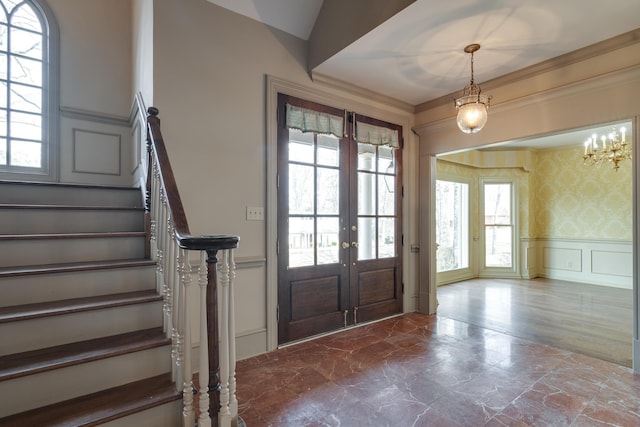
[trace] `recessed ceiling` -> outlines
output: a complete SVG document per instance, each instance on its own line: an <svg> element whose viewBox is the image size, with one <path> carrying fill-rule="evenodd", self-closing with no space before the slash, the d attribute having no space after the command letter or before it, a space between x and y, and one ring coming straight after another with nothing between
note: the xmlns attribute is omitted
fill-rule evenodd
<svg viewBox="0 0 640 427"><path fill-rule="evenodd" d="M510 1L484 1L470 0L440 1L418 0L320 65L314 71L354 84L415 105L461 90L470 81L470 55L463 52L465 45L478 42L482 48L474 55L475 81L480 83L638 28L640 24L640 1L618 0L573 0L551 1L530 0ZM500 104L500 99L494 99L494 104Z"/></svg>

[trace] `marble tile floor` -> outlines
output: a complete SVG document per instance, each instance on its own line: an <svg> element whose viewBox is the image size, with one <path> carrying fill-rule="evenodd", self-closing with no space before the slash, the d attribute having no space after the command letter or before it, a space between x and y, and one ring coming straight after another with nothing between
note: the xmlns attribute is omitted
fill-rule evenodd
<svg viewBox="0 0 640 427"><path fill-rule="evenodd" d="M440 316L411 313L298 344L242 361L237 363L237 393L240 415L249 427L278 426L395 426L640 426L640 376L635 376L629 368L597 359L536 343Z"/></svg>

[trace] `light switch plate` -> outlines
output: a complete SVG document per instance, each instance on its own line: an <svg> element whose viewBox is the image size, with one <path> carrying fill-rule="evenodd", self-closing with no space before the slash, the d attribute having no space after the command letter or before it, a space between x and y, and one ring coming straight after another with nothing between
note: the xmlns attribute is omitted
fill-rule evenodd
<svg viewBox="0 0 640 427"><path fill-rule="evenodd" d="M247 206L246 211L246 219L250 221L260 221L264 220L264 208L262 207L251 207Z"/></svg>

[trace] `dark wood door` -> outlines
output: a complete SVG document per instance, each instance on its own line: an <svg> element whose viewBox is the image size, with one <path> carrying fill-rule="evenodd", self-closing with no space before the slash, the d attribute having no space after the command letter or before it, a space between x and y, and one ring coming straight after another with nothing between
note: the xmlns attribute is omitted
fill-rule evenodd
<svg viewBox="0 0 640 427"><path fill-rule="evenodd" d="M400 256L401 250L401 213L399 148L355 143L353 139L353 116L340 110L286 96L279 95L278 132L278 309L279 343L289 342L400 312L402 308ZM288 127L285 119L287 105L293 105L344 118L344 130L337 135L306 132Z"/></svg>
<svg viewBox="0 0 640 427"><path fill-rule="evenodd" d="M389 146L350 141L350 156L351 160L350 173L350 206L349 210L352 247L350 274L350 299L354 323L376 320L402 311L402 275L401 264L402 242L402 184L400 150ZM382 127L394 128L401 135L401 127L363 116L355 115L355 122L359 125L364 123Z"/></svg>

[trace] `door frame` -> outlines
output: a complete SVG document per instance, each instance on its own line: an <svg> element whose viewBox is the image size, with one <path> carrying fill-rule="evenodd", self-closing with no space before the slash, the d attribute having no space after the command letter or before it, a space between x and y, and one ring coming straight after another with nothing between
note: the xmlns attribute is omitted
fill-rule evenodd
<svg viewBox="0 0 640 427"><path fill-rule="evenodd" d="M403 296L402 269L402 201L403 143L402 126L353 112L280 93L278 97L278 183L278 205L279 213L277 223L278 245L278 343L283 345L368 322L375 321L402 313ZM289 242L292 219L310 217L316 220L336 217L336 212L327 213L317 212L316 199L318 189L317 174L319 170L333 170L339 173L338 203L339 235L336 248L340 258L335 262L324 264L317 261L318 250L314 249L313 264L291 267ZM292 141L291 130L285 125L288 105L345 118L345 122L338 137L338 164L327 164L317 161L315 152L321 136L313 131L313 158L308 160L292 159L288 156ZM396 133L398 146L386 146L392 154L393 176L393 211L379 211L380 194L386 194L380 179L386 180L389 172L379 170L381 152L386 151L383 144L357 142L357 129L359 125L380 127ZM314 197L312 212L290 212L291 164L313 169L312 193ZM380 226L389 219L393 219L393 256L380 256ZM372 181L370 197L373 201L372 209L362 210L359 205L362 193L360 183L364 176ZM373 154L372 168L361 165L361 148ZM361 260L360 255L365 242L374 243L373 252ZM366 236L360 220L373 221L373 235ZM322 297L319 288L325 288L326 296L334 294L338 308L334 310L332 301Z"/></svg>
<svg viewBox="0 0 640 427"><path fill-rule="evenodd" d="M412 312L417 309L418 265L418 163L419 159L417 134L410 132L414 122L413 106L369 91L347 86L323 77L318 84L305 85L266 75L266 86L265 126L266 132L266 227L266 257L265 262L266 272L266 298L265 329L252 331L252 335L257 334L263 335L266 342L266 352L278 348L277 304L278 300L277 253L276 249L277 235L277 105L278 92L321 104L329 105L377 118L402 126L404 145L402 152L404 196L402 202L402 222L404 241L402 249L402 267L404 288L403 301L403 313ZM262 352L261 343L246 343L254 348L253 352Z"/></svg>

